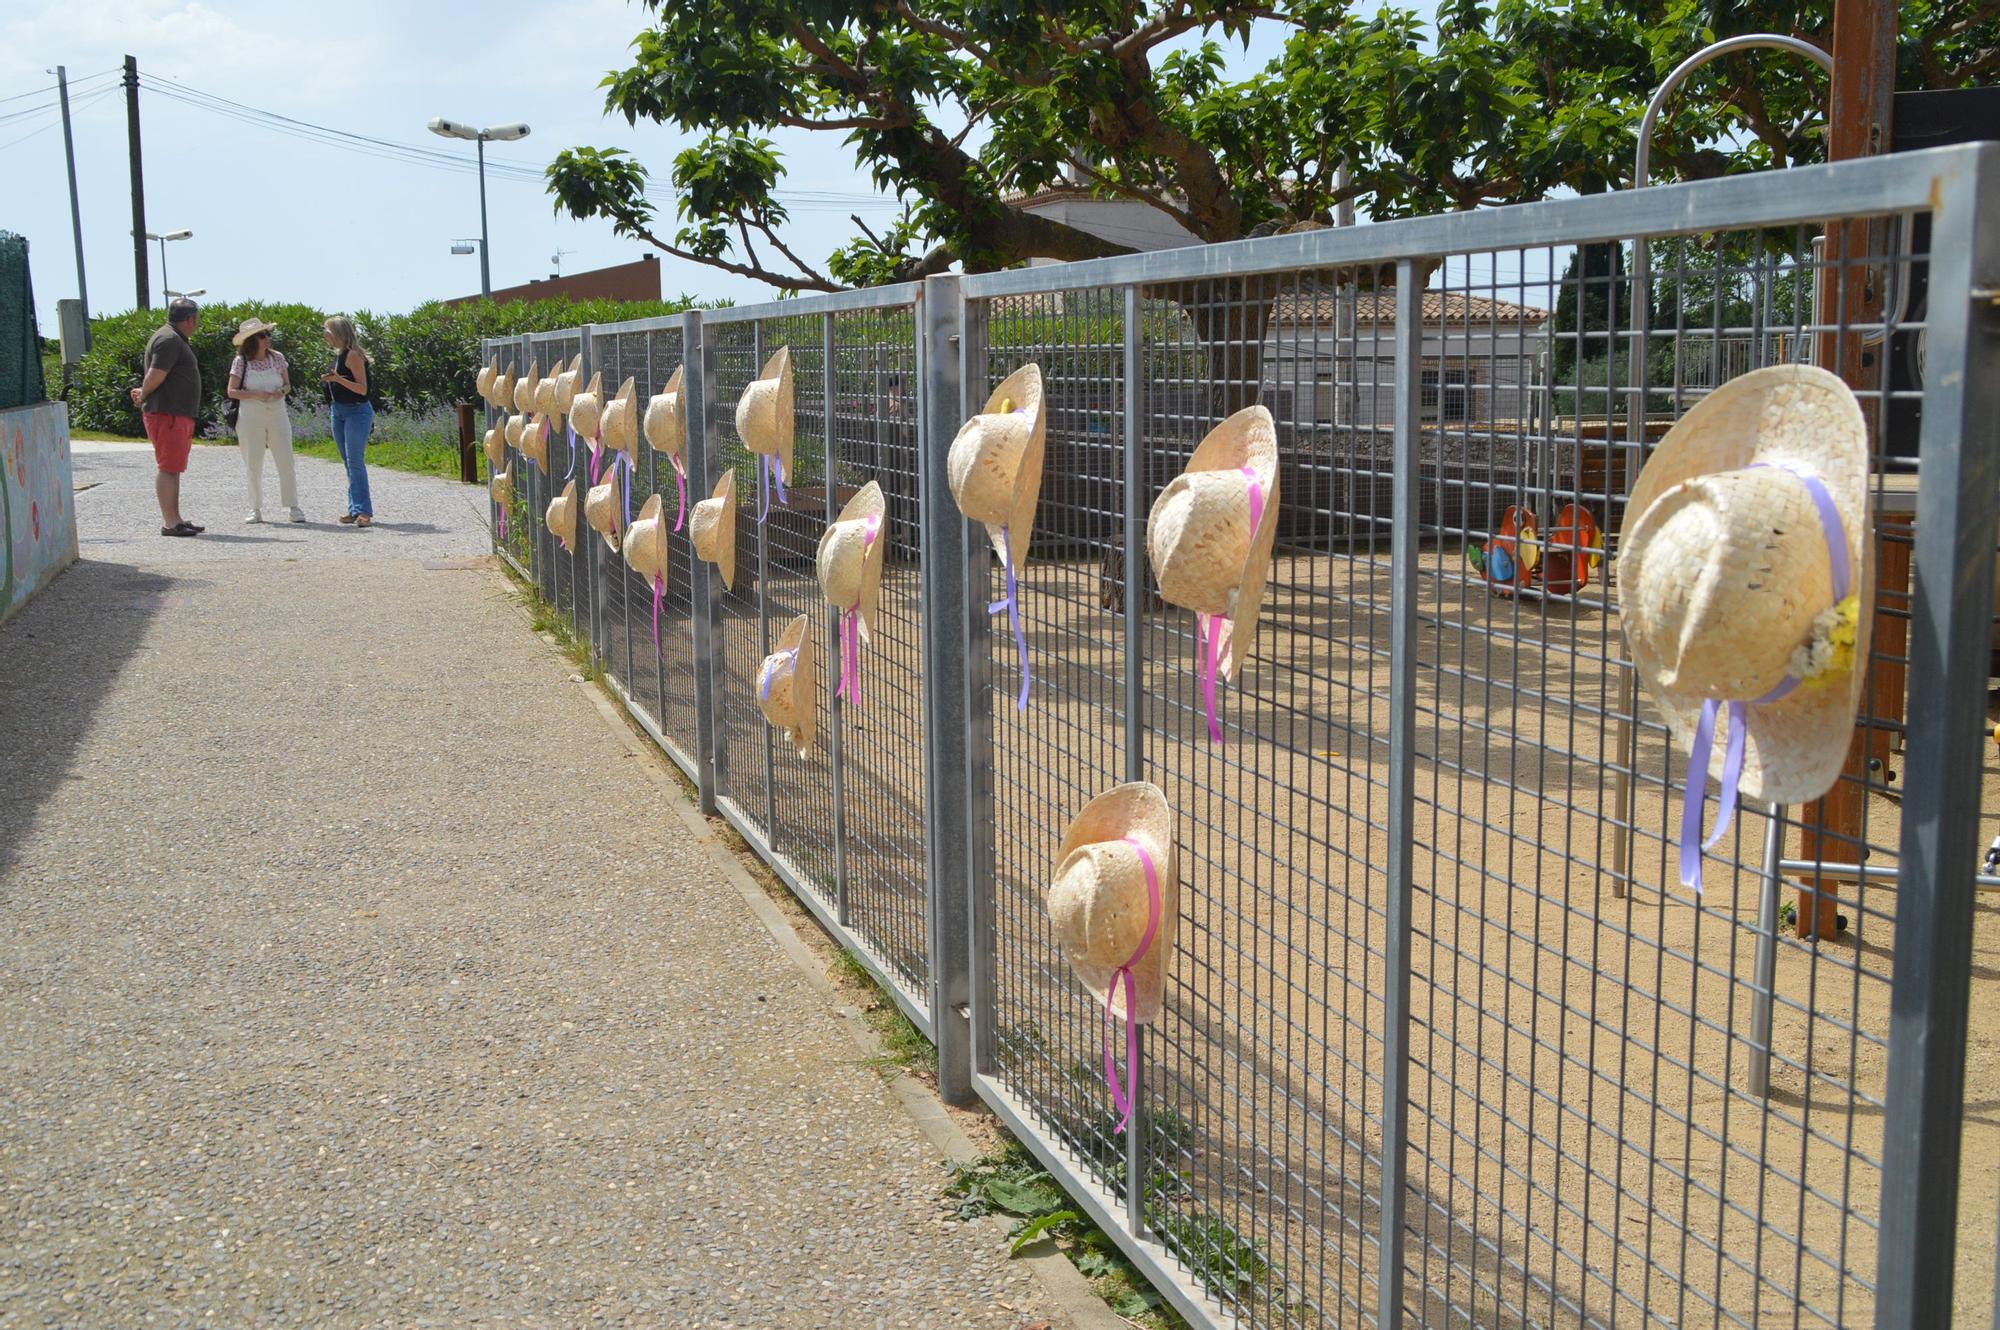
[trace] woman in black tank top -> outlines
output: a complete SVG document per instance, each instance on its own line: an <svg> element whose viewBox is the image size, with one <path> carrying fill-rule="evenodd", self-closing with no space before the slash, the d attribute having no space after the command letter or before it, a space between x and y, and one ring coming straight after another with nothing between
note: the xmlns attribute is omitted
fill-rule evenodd
<svg viewBox="0 0 2000 1330"><path fill-rule="evenodd" d="M349 512L339 520L364 528L373 524L372 503L364 451L374 423L374 409L369 399L369 361L350 318L342 314L325 320L325 342L336 352L330 372L321 376L328 389L333 435L347 470Z"/></svg>

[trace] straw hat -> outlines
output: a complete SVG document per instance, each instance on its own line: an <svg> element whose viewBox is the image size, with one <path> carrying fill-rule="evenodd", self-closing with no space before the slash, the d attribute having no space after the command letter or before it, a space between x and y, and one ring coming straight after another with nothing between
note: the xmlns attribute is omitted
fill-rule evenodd
<svg viewBox="0 0 2000 1330"><path fill-rule="evenodd" d="M485 432L484 439L484 450L492 468L497 470L505 464L507 445L506 426L504 421L498 421Z"/></svg>
<svg viewBox="0 0 2000 1330"><path fill-rule="evenodd" d="M668 561L667 525L664 517L662 496L656 493L647 499L623 537L623 550L626 563L649 584L667 577Z"/></svg>
<svg viewBox="0 0 2000 1330"><path fill-rule="evenodd" d="M524 414L530 413L534 408L534 395L540 381L538 362L531 362L526 375L516 379L513 386L512 400L516 410Z"/></svg>
<svg viewBox="0 0 2000 1330"><path fill-rule="evenodd" d="M816 718L817 668L809 616L801 614L790 622L772 654L764 658L757 680L759 705L769 724L786 732L799 755L804 757L811 748Z"/></svg>
<svg viewBox="0 0 2000 1330"><path fill-rule="evenodd" d="M684 369L676 367L662 392L649 398L644 416L643 426L645 438L653 449L672 458L680 458L685 451L687 428L683 390Z"/></svg>
<svg viewBox="0 0 2000 1330"><path fill-rule="evenodd" d="M794 385L788 346L778 349L768 360L759 376L746 387L736 406L736 425L739 436L747 449L754 453L779 457L781 477L790 484L793 474L794 444Z"/></svg>
<svg viewBox="0 0 2000 1330"><path fill-rule="evenodd" d="M1169 483L1151 508L1147 534L1149 558L1164 600L1206 616L1221 616L1220 675L1232 678L1241 653L1253 639L1270 563L1279 506L1276 433L1271 413L1260 405L1247 408L1222 421L1197 447L1184 472ZM1253 524L1252 484L1260 493L1261 507Z"/></svg>
<svg viewBox="0 0 2000 1330"><path fill-rule="evenodd" d="M628 376L613 399L605 405L602 416L601 431L602 441L607 448L621 452L636 460L639 421L635 379Z"/></svg>
<svg viewBox="0 0 2000 1330"><path fill-rule="evenodd" d="M548 469L550 417L538 412L528 420L523 430L519 446L522 453L544 471Z"/></svg>
<svg viewBox="0 0 2000 1330"><path fill-rule="evenodd" d="M1046 413L1039 364L1028 363L1015 370L991 394L984 410L966 421L952 443L948 458L948 483L962 513L968 518L985 524L994 547L1019 572L1028 555L1044 467Z"/></svg>
<svg viewBox="0 0 2000 1330"><path fill-rule="evenodd" d="M526 415L512 414L507 417L504 424L504 438L507 445L518 449L521 445L523 435L527 420Z"/></svg>
<svg viewBox="0 0 2000 1330"><path fill-rule="evenodd" d="M277 326L254 317L243 319L232 339L232 345L239 348L250 338L259 333L275 333Z"/></svg>
<svg viewBox="0 0 2000 1330"><path fill-rule="evenodd" d="M586 439L594 439L598 436L603 406L602 393L602 375L600 371L594 373L586 388L573 394L569 412L570 426L578 435Z"/></svg>
<svg viewBox="0 0 2000 1330"><path fill-rule="evenodd" d="M736 538L735 475L734 470L725 470L709 499L694 504L688 518L690 539L697 557L717 565L725 586L733 589Z"/></svg>
<svg viewBox="0 0 2000 1330"><path fill-rule="evenodd" d="M555 376L556 390L555 413L566 417L570 412L580 377L582 355L579 351L566 369L561 369Z"/></svg>
<svg viewBox="0 0 2000 1330"><path fill-rule="evenodd" d="M606 468L601 483L589 487L585 500L585 517L589 526L601 534L614 554L620 551L620 524L623 512L619 475L617 468Z"/></svg>
<svg viewBox="0 0 2000 1330"><path fill-rule="evenodd" d="M509 364L507 370L495 376L490 399L494 405L504 412L512 408L514 378L513 365Z"/></svg>
<svg viewBox="0 0 2000 1330"><path fill-rule="evenodd" d="M538 380L534 390L534 411L541 416L552 418L557 414L558 384L557 375L560 371L560 361L549 375Z"/></svg>
<svg viewBox="0 0 2000 1330"><path fill-rule="evenodd" d="M1695 405L1661 440L1631 491L1616 563L1622 629L1641 682L1663 713L1676 742L1703 768L1713 754L1693 752L1705 704L1724 704L1745 723L1739 792L1751 798L1792 805L1820 797L1836 782L1844 764L1865 673L1873 592L1868 513L1868 440L1863 412L1842 380L1816 366L1786 365L1759 370L1729 381ZM1726 727L1711 714L1712 746L1726 748ZM1807 479L1815 476L1826 504Z"/></svg>
<svg viewBox="0 0 2000 1330"><path fill-rule="evenodd" d="M1091 800L1069 825L1058 851L1058 865L1045 900L1059 945L1085 986L1116 1017L1150 1024L1161 1011L1166 977L1176 940L1180 898L1172 814L1162 789L1148 781L1121 784ZM1133 841L1151 858L1160 895L1160 914L1153 920L1145 863ZM1135 990L1132 1010L1127 1010L1125 985L1116 978L1120 967L1131 965ZM1154 924L1152 941L1145 943L1149 922Z"/></svg>
<svg viewBox="0 0 2000 1330"><path fill-rule="evenodd" d="M514 490L511 470L502 470L493 474L489 483L491 496L503 509L511 503Z"/></svg>
<svg viewBox="0 0 2000 1330"><path fill-rule="evenodd" d="M825 530L817 550L817 574L826 598L840 611L859 611L862 638L870 638L879 597L886 545L886 503L878 482L870 481L844 507L836 520Z"/></svg>
<svg viewBox="0 0 2000 1330"><path fill-rule="evenodd" d="M475 384L477 395L490 403L494 401L493 388L499 373L499 359L496 354L490 363L481 367L477 372Z"/></svg>
<svg viewBox="0 0 2000 1330"><path fill-rule="evenodd" d="M576 481L572 478L566 485L562 493L550 502L545 513L545 523L549 531L559 539L565 550L573 552L575 547L578 510Z"/></svg>

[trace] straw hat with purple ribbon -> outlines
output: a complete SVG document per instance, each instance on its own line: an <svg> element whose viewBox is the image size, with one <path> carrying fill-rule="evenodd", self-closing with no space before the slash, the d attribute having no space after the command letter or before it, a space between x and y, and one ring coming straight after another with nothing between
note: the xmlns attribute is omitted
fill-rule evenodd
<svg viewBox="0 0 2000 1330"><path fill-rule="evenodd" d="M766 657L758 673L759 706L770 725L788 732L789 739L800 756L805 756L811 748L816 720L817 669L809 615L800 614L790 622L772 654Z"/></svg>
<svg viewBox="0 0 2000 1330"><path fill-rule="evenodd" d="M874 619L879 600L885 549L886 502L879 483L872 481L856 493L824 533L817 550L817 573L824 594L838 611L842 649L840 683L835 695L858 705L860 645L872 639Z"/></svg>
<svg viewBox="0 0 2000 1330"><path fill-rule="evenodd" d="M1019 607L1019 575L1029 555L1044 466L1046 415L1040 366L1031 362L1016 369L991 394L984 410L965 421L950 447L947 462L947 480L963 515L984 524L1004 566L1007 590L1005 598L989 607L989 612L1008 611L1020 658L1023 684L1016 705L1025 708L1032 681L1028 650Z"/></svg>
<svg viewBox="0 0 2000 1330"><path fill-rule="evenodd" d="M768 515L770 488L775 484L780 505L787 502L785 486L792 481L795 443L794 386L788 346L779 348L768 360L759 376L747 386L737 402L735 416L738 435L748 450L759 457L760 524Z"/></svg>
<svg viewBox="0 0 2000 1330"><path fill-rule="evenodd" d="M586 387L573 393L569 411L570 428L580 437L594 442L598 437L603 409L602 371L596 371Z"/></svg>
<svg viewBox="0 0 2000 1330"><path fill-rule="evenodd" d="M628 376L615 395L604 407L601 422L601 438L605 447L623 455L628 462L635 461L639 434L638 409L635 378Z"/></svg>
<svg viewBox="0 0 2000 1330"><path fill-rule="evenodd" d="M648 443L656 452L667 456L675 474L679 495L679 504L673 530L680 530L685 520L687 504L686 471L685 458L687 427L683 386L684 369L676 366L663 391L650 397L644 414L643 431Z"/></svg>
<svg viewBox="0 0 2000 1330"><path fill-rule="evenodd" d="M555 535L567 551L574 552L575 546L578 512L578 497L576 480L570 479L562 493L550 502L545 513L545 524L550 532Z"/></svg>
<svg viewBox="0 0 2000 1330"><path fill-rule="evenodd" d="M694 505L689 516L689 534L696 556L716 566L721 574L725 587L733 589L736 539L735 472L725 469L710 498Z"/></svg>
<svg viewBox="0 0 2000 1330"><path fill-rule="evenodd" d="M521 414L511 414L506 417L504 424L504 439L507 446L519 449L528 418Z"/></svg>
<svg viewBox="0 0 2000 1330"><path fill-rule="evenodd" d="M531 413L534 408L534 396L540 382L538 362L531 361L528 372L514 381L512 389L512 402L516 411L524 415Z"/></svg>
<svg viewBox="0 0 2000 1330"><path fill-rule="evenodd" d="M1679 850L1682 883L1702 890L1701 853L1727 831L1741 796L1791 805L1821 797L1838 780L1848 751L1865 671L1874 594L1868 515L1868 444L1865 420L1853 393L1839 378L1814 366L1784 364L1731 379L1695 405L1660 441L1631 491L1616 562L1621 627L1639 678L1691 760ZM1705 844L1700 836L1707 778L1720 749L1721 793L1716 828Z"/></svg>
<svg viewBox="0 0 2000 1330"><path fill-rule="evenodd" d="M571 411L574 398L579 386L582 357L580 352L575 355L567 368L560 368L555 376L555 415L566 418Z"/></svg>
<svg viewBox="0 0 2000 1330"><path fill-rule="evenodd" d="M1088 990L1105 1006L1105 1072L1125 1127L1136 1099L1136 1025L1151 1023L1160 1014L1168 968L1175 948L1179 910L1179 889L1172 813L1162 789L1148 781L1121 784L1091 800L1070 823L1058 850L1056 871L1047 891L1046 904L1061 951ZM1127 1072L1121 1086L1113 1057L1113 1031L1118 1020L1127 1022Z"/></svg>
<svg viewBox="0 0 2000 1330"><path fill-rule="evenodd" d="M489 400L504 412L512 409L515 378L514 366L511 362L505 371L495 375Z"/></svg>
<svg viewBox="0 0 2000 1330"><path fill-rule="evenodd" d="M587 491L584 507L586 523L601 535L614 554L621 550L621 523L623 515L623 501L619 470L613 467L606 469L600 482L592 485Z"/></svg>
<svg viewBox="0 0 2000 1330"><path fill-rule="evenodd" d="M1231 678L1252 641L1269 571L1279 505L1276 431L1271 413L1260 404L1238 412L1221 422L1197 447L1185 470L1164 489L1152 507L1147 533L1149 558L1164 601L1194 611L1205 654L1201 675L1211 740L1223 742L1215 701L1218 678Z"/></svg>
<svg viewBox="0 0 2000 1330"><path fill-rule="evenodd" d="M548 471L549 438L553 428L551 418L539 412L529 418L522 431L519 447L524 456L544 472Z"/></svg>
<svg viewBox="0 0 2000 1330"><path fill-rule="evenodd" d="M491 468L496 470L504 465L508 445L506 421L498 420L485 432L483 446Z"/></svg>
<svg viewBox="0 0 2000 1330"><path fill-rule="evenodd" d="M558 414L558 377L562 370L561 361L551 367L550 373L537 381L534 391L534 409L535 413L551 420Z"/></svg>

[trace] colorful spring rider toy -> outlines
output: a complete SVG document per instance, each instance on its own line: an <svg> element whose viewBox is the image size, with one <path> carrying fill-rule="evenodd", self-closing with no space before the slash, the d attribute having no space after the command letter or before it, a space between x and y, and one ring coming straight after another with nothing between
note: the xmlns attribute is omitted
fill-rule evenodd
<svg viewBox="0 0 2000 1330"><path fill-rule="evenodd" d="M1510 506L1503 515L1498 531L1485 545L1468 548L1468 562L1485 576L1494 593L1502 596L1531 595L1572 596L1589 584L1592 574L1602 566L1603 534L1594 517L1583 507L1572 502L1561 509L1554 527L1543 537L1535 513L1519 505Z"/></svg>

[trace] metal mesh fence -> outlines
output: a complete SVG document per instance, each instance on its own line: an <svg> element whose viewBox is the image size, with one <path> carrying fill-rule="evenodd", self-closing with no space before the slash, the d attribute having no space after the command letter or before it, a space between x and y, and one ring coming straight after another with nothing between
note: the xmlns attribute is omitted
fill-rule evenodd
<svg viewBox="0 0 2000 1330"><path fill-rule="evenodd" d="M647 591L605 554L584 569L532 554L543 593L583 614L610 672L676 745L713 727L689 752L704 791L939 1040L942 1065L969 1024L969 1080L1192 1321L1206 1325L1729 1326L1936 1323L1955 1267L1958 1320L1991 1319L2000 1060L1962 1057L1987 1042L2000 913L1972 904L1978 853L2000 808L2000 763L1984 735L1999 448L1989 316L1996 161L1946 152L1172 253L941 280L910 289L711 312L688 325L701 477L736 470L738 571L730 589L699 564L651 652ZM1744 804L1692 892L1678 862L1689 762L1634 681L1611 588L1627 492L1654 443L1706 393L1753 368L1815 362L1859 382L1871 449L1869 666L1845 775L1807 808ZM1142 1033L1137 1113L1122 1133L1105 1083L1106 1016L1063 962L1043 900L1065 825L1090 798L1127 779L1157 781L1174 809L1181 905L1163 1015ZM1253 402L1272 412L1280 451L1276 547L1261 618L1209 732L1195 616L1160 599L1145 550L1146 514L1212 427ZM1034 681L1024 709L1014 635L972 598L1005 585L985 535L936 502L949 433L1018 365L1044 373L1048 456L1019 598ZM870 479L888 498L885 590L856 705L832 701L841 659L813 557L826 523ZM758 476L733 424L737 397L779 345L792 353L798 442L789 498L758 521ZM809 615L822 664L814 753L802 759L764 724L754 695L758 665L794 614ZM656 386L683 351L653 329L589 329L587 359ZM938 682L962 648L967 686ZM939 843L967 847L962 882ZM665 475L643 462L639 502Z"/></svg>

